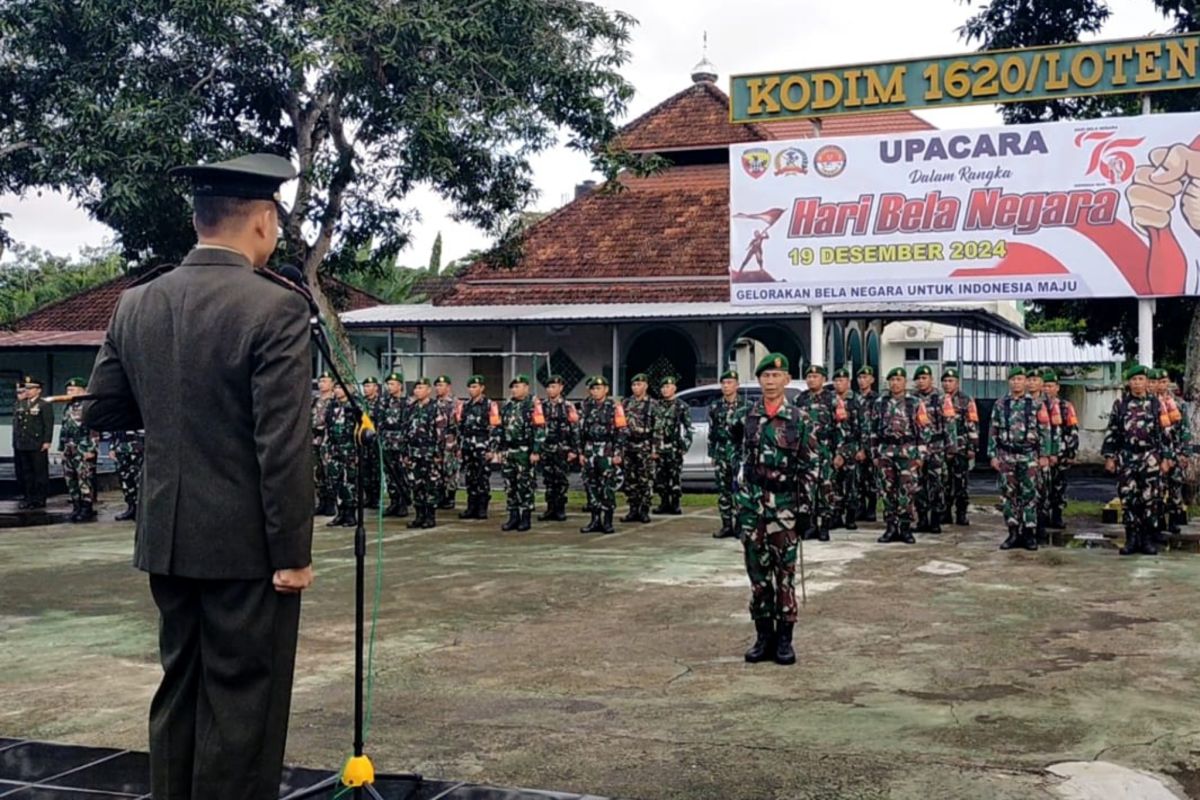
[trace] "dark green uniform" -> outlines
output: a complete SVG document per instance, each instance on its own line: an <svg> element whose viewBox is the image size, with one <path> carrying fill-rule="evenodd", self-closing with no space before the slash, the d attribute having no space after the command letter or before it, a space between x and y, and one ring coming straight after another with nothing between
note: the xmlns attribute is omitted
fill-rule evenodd
<svg viewBox="0 0 1200 800"><path fill-rule="evenodd" d="M387 481L390 503L383 515L401 517L408 515L408 508L412 501L404 461L407 415L411 400L402 395L397 396L387 393L382 397L376 421L383 452L383 460Z"/></svg>
<svg viewBox="0 0 1200 800"><path fill-rule="evenodd" d="M66 485L73 506L72 523L94 520L96 516L94 511L96 462L99 435L90 431L83 420L83 401L76 400L67 404L65 408L59 438L59 450L62 455L63 472Z"/></svg>
<svg viewBox="0 0 1200 800"><path fill-rule="evenodd" d="M1115 401L1110 415L1107 433L1102 446L1102 456L1116 461L1118 474L1118 494L1121 501L1126 538L1122 554L1144 553L1155 554L1155 520L1160 514L1162 471L1162 461L1175 458L1170 433L1169 415L1157 397L1147 394L1139 398L1127 391L1122 397Z"/></svg>
<svg viewBox="0 0 1200 800"><path fill-rule="evenodd" d="M498 404L482 394L478 398L465 400L462 406L459 439L463 477L467 496L467 508L458 515L464 519L486 519L491 492L490 487L490 457L495 449L494 435L500 416Z"/></svg>
<svg viewBox="0 0 1200 800"><path fill-rule="evenodd" d="M999 461L999 488L1003 495L1003 512L1010 535L1002 547L1006 549L1022 544L1028 549L1037 549L1038 459L1051 453L1050 420L1044 405L1027 394L1015 398L1011 393L996 401L991 416L988 449L988 457Z"/></svg>
<svg viewBox="0 0 1200 800"><path fill-rule="evenodd" d="M355 432L358 421L353 407L348 399L339 401L335 397L326 407L325 438L324 444L327 475L336 498L337 515L328 525L352 527L356 522L358 461L355 449Z"/></svg>
<svg viewBox="0 0 1200 800"><path fill-rule="evenodd" d="M741 438L749 405L744 396L739 392L730 403L723 395L709 403L707 412L709 428L708 432L707 455L714 462L718 499L718 509L723 523L717 537L737 535L739 529L734 499L737 488L737 476L743 459L743 442Z"/></svg>
<svg viewBox="0 0 1200 800"><path fill-rule="evenodd" d="M50 404L40 397L36 400L26 399L17 401L13 415L13 436L14 456L17 463L17 473L22 477L24 500L21 505L26 508L45 508L49 486L47 447L52 443L53 436L54 414ZM27 385L33 382L33 378L26 378Z"/></svg>
<svg viewBox="0 0 1200 800"><path fill-rule="evenodd" d="M546 426L545 438L539 465L545 490L547 510L539 519L561 521L566 520L566 513L570 454L579 452L578 431L580 416L573 402L560 398L546 400L543 404Z"/></svg>
<svg viewBox="0 0 1200 800"><path fill-rule="evenodd" d="M580 445L580 456L583 479L593 506L591 522L580 531L612 533L612 518L616 502L615 491L620 482L621 466L614 461L625 451L627 423L623 405L609 396L598 402L590 397L581 402Z"/></svg>
<svg viewBox="0 0 1200 800"><path fill-rule="evenodd" d="M655 473L654 488L660 498L660 505L654 513L681 514L681 472L684 457L691 445L694 434L688 404L676 397L669 400L660 399L653 405L652 416L653 431L651 456L654 463Z"/></svg>
<svg viewBox="0 0 1200 800"><path fill-rule="evenodd" d="M497 430L498 450L503 460L502 472L505 482L508 516L506 530L528 531L534 502L535 482L534 464L530 458L535 455L540 459L542 445L545 437L545 421L539 398L530 396L520 400L509 398L501 408L501 424Z"/></svg>
<svg viewBox="0 0 1200 800"><path fill-rule="evenodd" d="M113 450L119 482L126 505L126 509L115 517L119 521L136 519L142 467L144 456L144 433L140 431L117 431L112 436Z"/></svg>
<svg viewBox="0 0 1200 800"><path fill-rule="evenodd" d="M648 522L655 474L653 458L653 409L656 402L647 394L641 399L631 396L624 399L623 406L628 424L626 441L624 446L623 485L629 506L629 512L623 520Z"/></svg>
<svg viewBox="0 0 1200 800"><path fill-rule="evenodd" d="M885 532L878 540L884 543L899 541L913 543L911 525L914 513L914 499L920 478L922 460L929 454L930 424L927 410L919 399L912 395L895 396L889 392L876 399L874 412L871 416L871 456L875 460L884 506Z"/></svg>

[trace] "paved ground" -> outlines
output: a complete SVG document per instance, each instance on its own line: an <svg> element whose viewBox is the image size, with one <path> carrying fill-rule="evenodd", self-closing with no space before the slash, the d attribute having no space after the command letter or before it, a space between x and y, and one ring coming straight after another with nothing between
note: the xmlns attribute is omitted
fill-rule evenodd
<svg viewBox="0 0 1200 800"><path fill-rule="evenodd" d="M412 533L388 521L371 750L381 768L494 783L643 798L883 798L1200 797L1200 699L1196 663L1200 634L1200 556L1119 559L1112 550L1061 549L1009 554L997 552L998 519L980 509L972 526L908 546L874 544L875 531L836 535L832 544L806 546L809 597L797 634L798 666L746 665L740 656L753 634L745 613L747 595L737 542L712 540L713 513L697 508L685 515L595 538L574 533L582 519L527 535L500 534L497 519ZM154 616L143 577L127 566L132 533L125 524L0 529L0 735L144 748L144 711L156 681ZM347 751L350 710L352 553L347 530L317 533L318 586L306 599L289 760L335 768ZM1083 789L1090 764L1049 767L1064 762L1103 762L1172 777L1149 781L1138 773L1105 766L1103 789ZM110 495L105 519L118 508Z"/></svg>

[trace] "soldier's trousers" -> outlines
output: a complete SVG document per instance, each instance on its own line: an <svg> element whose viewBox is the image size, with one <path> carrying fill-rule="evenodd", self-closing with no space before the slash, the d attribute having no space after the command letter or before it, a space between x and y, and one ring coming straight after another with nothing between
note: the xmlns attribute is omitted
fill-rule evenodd
<svg viewBox="0 0 1200 800"><path fill-rule="evenodd" d="M121 489L125 502L129 505L136 505L138 501L138 488L144 455L141 450L125 449L117 449L115 453L116 466Z"/></svg>
<svg viewBox="0 0 1200 800"><path fill-rule="evenodd" d="M65 483L69 495L73 503L93 503L95 492L95 460L84 459L84 455L75 444L67 444L62 453L62 464Z"/></svg>
<svg viewBox="0 0 1200 800"><path fill-rule="evenodd" d="M718 508L724 527L735 528L736 524L735 493L735 482L738 468L741 460L740 455L734 454L732 458L720 456L714 459L716 484L718 495Z"/></svg>
<svg viewBox="0 0 1200 800"><path fill-rule="evenodd" d="M442 462L442 470L441 474L442 484L440 501L453 503L459 486L459 472L461 464L457 440L448 443Z"/></svg>
<svg viewBox="0 0 1200 800"><path fill-rule="evenodd" d="M322 504L336 499L336 492L330 479L328 467L328 447L324 444L313 444L314 482L318 498Z"/></svg>
<svg viewBox="0 0 1200 800"><path fill-rule="evenodd" d="M679 503L682 495L681 482L681 473L683 457L683 452L680 446L674 445L661 448L658 452L658 457L655 462L654 483L654 490L659 496L663 506L670 508Z"/></svg>
<svg viewBox="0 0 1200 800"><path fill-rule="evenodd" d="M477 502L484 499L490 500L490 464L488 458L489 454L486 445L482 447L472 444L464 443L461 460L463 479L469 502L473 501Z"/></svg>
<svg viewBox="0 0 1200 800"><path fill-rule="evenodd" d="M542 475L548 509L565 508L567 501L569 463L567 459L566 451L558 446L552 446L548 448L544 447L539 464Z"/></svg>
<svg viewBox="0 0 1200 800"><path fill-rule="evenodd" d="M530 454L528 448L506 449L503 463L502 472L505 483L507 511L511 514L524 514L532 511L534 503L535 485L534 467L530 462Z"/></svg>
<svg viewBox="0 0 1200 800"><path fill-rule="evenodd" d="M581 455L583 479L594 510L601 512L612 512L616 507L616 489L621 477L621 469L612 463L612 456L605 451L599 450L589 452L587 450Z"/></svg>
<svg viewBox="0 0 1200 800"><path fill-rule="evenodd" d="M441 474L442 464L440 459L441 453L436 453L433 448L410 447L405 463L408 484L411 489L413 502L418 508L436 506L442 498L445 484Z"/></svg>
<svg viewBox="0 0 1200 800"><path fill-rule="evenodd" d="M1065 463L1060 458L1059 463L1052 467L1049 494L1049 507L1051 511L1056 510L1062 511L1066 507L1067 473L1070 465Z"/></svg>
<svg viewBox="0 0 1200 800"><path fill-rule="evenodd" d="M391 446L385 445L384 454L384 463L387 479L389 496L392 502L403 507L409 506L412 501L406 472L403 461L403 450L398 446Z"/></svg>
<svg viewBox="0 0 1200 800"><path fill-rule="evenodd" d="M1037 491L1037 502L1036 506L1038 518L1044 521L1049 518L1051 511L1051 497L1053 481L1053 467L1048 465L1044 467L1038 466L1036 479Z"/></svg>
<svg viewBox="0 0 1200 800"><path fill-rule="evenodd" d="M879 479L883 497L884 519L890 525L913 521L914 498L921 475L921 468L915 463L920 459L915 445L887 444L879 449L880 464L878 468Z"/></svg>
<svg viewBox="0 0 1200 800"><path fill-rule="evenodd" d="M288 723L300 611L300 595L276 593L269 577L256 580L201 580L151 574L150 587L160 614L159 645L164 677L151 703L149 719L150 777L155 800L259 800L278 797Z"/></svg>
<svg viewBox="0 0 1200 800"><path fill-rule="evenodd" d="M650 458L651 447L649 441L629 442L625 449L623 467L623 487L629 504L632 509L650 509L655 473L654 461Z"/></svg>
<svg viewBox="0 0 1200 800"><path fill-rule="evenodd" d="M32 502L44 503L48 493L49 478L48 469L48 454L40 449L34 450L19 449L14 451L14 456L17 463L17 472L22 476L24 493L26 500Z"/></svg>
<svg viewBox="0 0 1200 800"><path fill-rule="evenodd" d="M946 459L944 451L936 447L931 447L921 469L916 498L916 507L919 514L929 514L931 518L939 518L946 506L944 488L946 465Z"/></svg>
<svg viewBox="0 0 1200 800"><path fill-rule="evenodd" d="M357 459L354 445L326 445L326 472L336 499L338 510L342 512L349 512L357 509Z"/></svg>
<svg viewBox="0 0 1200 800"><path fill-rule="evenodd" d="M878 478L877 471L869 454L865 460L857 463L857 476L856 483L860 498L864 504L871 503L879 493Z"/></svg>
<svg viewBox="0 0 1200 800"><path fill-rule="evenodd" d="M795 567L799 545L797 527L800 523L795 506L797 499L793 494L770 492L758 486L745 486L738 494L739 518L742 526L745 564L751 588L750 613L752 619L772 619L795 623L797 616L797 606L794 588Z"/></svg>
<svg viewBox="0 0 1200 800"><path fill-rule="evenodd" d="M1002 509L1006 523L1009 527L1030 528L1036 527L1039 496L1038 489L1038 476L1039 470L1036 455L1021 453L1008 453L1000 450L998 457L1002 467L998 476L998 487L1003 496Z"/></svg>
<svg viewBox="0 0 1200 800"><path fill-rule="evenodd" d="M807 508L811 510L814 526L827 527L833 518L836 511L837 495L832 460L832 456L822 456L808 463L804 484L808 493Z"/></svg>
<svg viewBox="0 0 1200 800"><path fill-rule="evenodd" d="M965 510L969 502L969 487L970 461L967 454L959 452L954 454L947 454L945 474L945 502L943 508L961 509Z"/></svg>
<svg viewBox="0 0 1200 800"><path fill-rule="evenodd" d="M1175 464L1162 480L1164 501L1162 513L1171 514L1177 514L1186 511L1186 505L1184 501L1184 474L1179 465Z"/></svg>
<svg viewBox="0 0 1200 800"><path fill-rule="evenodd" d="M834 484L837 512L844 518L847 513L857 513L859 506L858 466L852 457L840 469L836 469L834 473Z"/></svg>
<svg viewBox="0 0 1200 800"><path fill-rule="evenodd" d="M1123 508L1123 520L1126 528L1148 526L1161 514L1161 496L1162 478L1159 455L1155 451L1135 452L1127 452L1121 454L1118 487L1118 494Z"/></svg>

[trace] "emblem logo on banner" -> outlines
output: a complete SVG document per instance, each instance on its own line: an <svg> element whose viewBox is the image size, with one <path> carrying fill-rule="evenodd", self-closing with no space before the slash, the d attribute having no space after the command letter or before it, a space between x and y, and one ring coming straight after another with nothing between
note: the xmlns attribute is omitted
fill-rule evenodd
<svg viewBox="0 0 1200 800"><path fill-rule="evenodd" d="M814 169L820 175L827 178L836 177L844 171L846 164L846 155L843 149L835 145L825 145L818 150L814 158Z"/></svg>
<svg viewBox="0 0 1200 800"><path fill-rule="evenodd" d="M775 176L794 175L805 175L808 171L808 156L804 151L798 148L788 148L781 151L775 158Z"/></svg>
<svg viewBox="0 0 1200 800"><path fill-rule="evenodd" d="M768 171L771 159L769 151L765 148L752 148L742 153L741 162L746 174L755 179L762 177Z"/></svg>
<svg viewBox="0 0 1200 800"><path fill-rule="evenodd" d="M1137 147L1143 143L1144 137L1136 138L1114 139L1115 131L1092 131L1078 134L1075 139L1076 147L1084 148L1086 142L1095 142L1086 174L1090 175L1097 172L1111 184L1123 183L1132 176L1135 164L1133 155L1124 149Z"/></svg>

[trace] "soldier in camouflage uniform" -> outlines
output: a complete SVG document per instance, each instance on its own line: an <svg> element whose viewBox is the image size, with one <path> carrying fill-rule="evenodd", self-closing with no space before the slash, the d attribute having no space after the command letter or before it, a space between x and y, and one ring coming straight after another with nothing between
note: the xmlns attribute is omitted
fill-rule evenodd
<svg viewBox="0 0 1200 800"><path fill-rule="evenodd" d="M329 450L325 447L326 433L325 426L328 406L333 401L333 378L330 372L322 372L318 379L318 396L314 398L312 406L312 440L313 446L314 480L317 497L315 515L331 516L335 514L336 497L329 476L327 459Z"/></svg>
<svg viewBox="0 0 1200 800"><path fill-rule="evenodd" d="M559 375L551 375L547 383L548 400L542 405L546 422L545 439L542 448L540 464L546 500L546 511L537 518L542 521L566 521L566 514L569 468L578 453L578 429L580 417L574 404L562 397L564 379Z"/></svg>
<svg viewBox="0 0 1200 800"><path fill-rule="evenodd" d="M1165 509L1167 530L1175 535L1181 532L1180 526L1188 524L1187 505L1184 490L1189 457L1194 453L1195 445L1190 425L1188 404L1176 395L1178 389L1172 382L1166 370L1160 370L1159 391L1160 398L1167 407L1172 424L1172 438L1175 456L1174 462L1166 478L1167 487Z"/></svg>
<svg viewBox="0 0 1200 800"><path fill-rule="evenodd" d="M923 463L915 501L918 519L916 532L941 533L941 524L946 506L944 489L946 466L946 450L955 420L947 418L947 411L952 411L952 407L946 408L941 394L934 385L932 369L927 365L919 365L914 372L914 395L923 402L930 419L929 433L930 437L929 448Z"/></svg>
<svg viewBox="0 0 1200 800"><path fill-rule="evenodd" d="M65 481L74 511L69 518L71 523L93 522L97 516L94 509L96 461L100 434L91 432L83 422L83 401L73 400L66 405L60 430L59 444ZM68 397L75 397L84 394L87 383L83 378L73 378L67 381L66 390Z"/></svg>
<svg viewBox="0 0 1200 800"><path fill-rule="evenodd" d="M624 447L623 486L629 505L629 512L621 519L625 522L650 522L650 507L655 473L652 459L653 443L653 412L655 401L648 395L648 378L643 372L633 376L631 383L632 395L624 399L623 406L628 424L626 442Z"/></svg>
<svg viewBox="0 0 1200 800"><path fill-rule="evenodd" d="M834 483L834 472L844 464L845 458L841 452L843 433L842 429L847 420L846 409L825 386L827 371L823 365L811 364L804 373L808 387L797 396L795 403L805 411L805 415L811 422L818 444L809 454L804 483L808 493L808 502L810 509L809 526L802 534L802 538L829 541L829 531L836 513L836 493Z"/></svg>
<svg viewBox="0 0 1200 800"><path fill-rule="evenodd" d="M497 445L497 460L501 462L506 490L508 520L500 526L502 530L524 532L530 529L535 490L535 469L541 457L541 450L545 437L545 420L540 399L529 394L529 377L520 373L510 381L511 396L501 408L501 423L495 434Z"/></svg>
<svg viewBox="0 0 1200 800"><path fill-rule="evenodd" d="M364 494L365 510L371 513L376 513L380 506L382 483L381 443L377 440L369 443L364 443L362 450L362 479ZM362 382L363 395L360 401L364 411L374 424L378 424L382 407L382 397L379 390L379 381L374 377L368 377Z"/></svg>
<svg viewBox="0 0 1200 800"><path fill-rule="evenodd" d="M858 399L863 412L862 445L868 451L865 458L858 462L857 484L860 500L859 520L873 522L877 520L878 484L878 477L874 462L869 453L870 432L873 428L873 415L877 406L878 393L874 390L875 378L875 371L870 365L865 365L858 370L856 381L858 385Z"/></svg>
<svg viewBox="0 0 1200 800"><path fill-rule="evenodd" d="M437 508L446 510L453 509L455 505L461 464L459 451L458 428L461 418L462 403L453 395L452 381L448 375L440 375L435 381L436 401L440 408L440 412L447 421L442 477L443 483Z"/></svg>
<svg viewBox="0 0 1200 800"><path fill-rule="evenodd" d="M1161 482L1172 466L1174 454L1169 413L1158 398L1149 393L1145 366L1136 365L1125 372L1129 390L1114 402L1101 452L1108 472L1118 474L1118 492L1122 507L1126 542L1119 552L1123 555L1140 554L1157 555L1155 521L1161 501Z"/></svg>
<svg viewBox="0 0 1200 800"><path fill-rule="evenodd" d="M744 429L744 418L749 409L749 404L739 390L739 375L734 369L722 374L720 379L721 395L708 405L708 426L707 455L714 463L721 527L719 531L713 534L714 539L741 536L733 498L737 489L737 475L742 463L742 447L741 434Z"/></svg>
<svg viewBox="0 0 1200 800"><path fill-rule="evenodd" d="M923 402L915 396L907 393L907 373L903 367L895 367L887 373L888 393L877 398L874 411L870 416L870 451L879 476L879 485L883 492L885 532L876 540L881 543L903 542L910 544L915 542L911 529L914 501L924 460L928 455L931 436L929 414Z"/></svg>
<svg viewBox="0 0 1200 800"><path fill-rule="evenodd" d="M327 523L327 527L352 527L356 525L358 462L355 448L355 434L358 422L354 408L342 387L338 385L334 387L332 400L325 408L325 436L324 447L327 475L335 492L337 512L333 519Z"/></svg>
<svg viewBox="0 0 1200 800"><path fill-rule="evenodd" d="M1050 471L1048 527L1060 530L1064 529L1063 513L1066 506L1066 475L1070 465L1077 457L1079 445L1079 423L1076 411L1072 403L1059 397L1060 387L1056 373L1048 368L1043 374L1043 387L1050 404L1052 425L1057 418L1061 423L1052 434L1052 438L1056 441L1058 452Z"/></svg>
<svg viewBox="0 0 1200 800"><path fill-rule="evenodd" d="M784 390L790 379L788 358L780 353L770 353L757 364L756 372L763 394L750 408L733 435L744 440L743 482L736 495L747 571L751 589L750 613L756 628L756 641L745 654L745 661L755 663L773 659L780 664L794 664L796 659L792 639L798 612L794 588L794 574L799 544L798 529L808 528L809 496L805 474L819 447L817 432L805 406L789 404Z"/></svg>
<svg viewBox="0 0 1200 800"><path fill-rule="evenodd" d="M114 520L121 521L136 520L137 513L139 485L144 455L144 431L124 431L112 434L112 447L120 486L126 505L125 510L115 516Z"/></svg>
<svg viewBox="0 0 1200 800"><path fill-rule="evenodd" d="M835 511L831 528L844 527L848 530L857 530L857 523L860 507L858 478L860 465L867 460L866 446L866 411L860 399L850 390L850 370L844 368L834 371L835 418L840 407L845 418L841 426L841 438L838 453L843 461L834 471Z"/></svg>
<svg viewBox="0 0 1200 800"><path fill-rule="evenodd" d="M1044 403L1036 401L1027 391L1026 371L1020 367L1012 367L1008 373L1009 394L995 402L991 415L988 451L991 466L998 472L998 483L1003 496L1003 511L1009 534L999 549L1008 550L1020 546L1032 551L1038 548L1037 524L1038 482L1038 467L1047 464L1051 445L1050 417Z"/></svg>
<svg viewBox="0 0 1200 800"><path fill-rule="evenodd" d="M622 404L608 397L609 383L603 376L594 376L588 381L589 397L581 404L580 443L580 458L583 478L593 505L590 522L581 529L581 533L613 533L612 519L616 501L615 493L620 481L620 471L623 459L622 454L626 447L627 420Z"/></svg>
<svg viewBox="0 0 1200 800"><path fill-rule="evenodd" d="M413 387L414 399L408 409L405 432L406 450L404 463L416 513L414 519L408 523L408 528L432 528L436 526L436 509L445 487L445 481L441 474L447 449L446 442L452 420L447 415L447 407L431 398L431 381L426 377L421 377Z"/></svg>
<svg viewBox="0 0 1200 800"><path fill-rule="evenodd" d="M500 413L497 403L487 397L484 377L477 374L469 377L467 384L469 398L462 406L459 436L462 470L467 496L467 508L458 515L460 519L486 519L491 492L490 487L490 465L494 448L494 434L500 423Z"/></svg>
<svg viewBox="0 0 1200 800"><path fill-rule="evenodd" d="M405 438L409 400L404 393L404 379L401 373L393 372L385 378L387 392L381 401L376 423L383 452L384 468L386 473L390 503L383 515L387 517L401 517L408 516L411 497L404 464Z"/></svg>
<svg viewBox="0 0 1200 800"><path fill-rule="evenodd" d="M694 437L689 405L676 397L676 378L667 375L660 382L661 399L653 407L652 416L653 430L651 458L654 463L655 473L654 487L660 498L660 505L654 513L681 515L681 472L684 456L690 447Z"/></svg>
<svg viewBox="0 0 1200 800"><path fill-rule="evenodd" d="M1046 529L1050 514L1050 506L1052 471L1057 462L1059 443L1058 439L1062 423L1058 408L1053 406L1044 391L1043 375L1045 368L1026 368L1027 392L1033 399L1036 406L1043 407L1050 422L1050 447L1044 454L1047 459L1038 462L1037 477L1037 537L1040 544L1049 543L1049 538Z"/></svg>
<svg viewBox="0 0 1200 800"><path fill-rule="evenodd" d="M954 524L962 526L969 525L967 514L969 499L969 475L974 466L979 442L979 416L975 401L960 390L960 377L957 368L946 368L941 376L944 395L953 414L953 424L947 438L946 461L946 510L943 520L948 522L951 506L953 506Z"/></svg>

